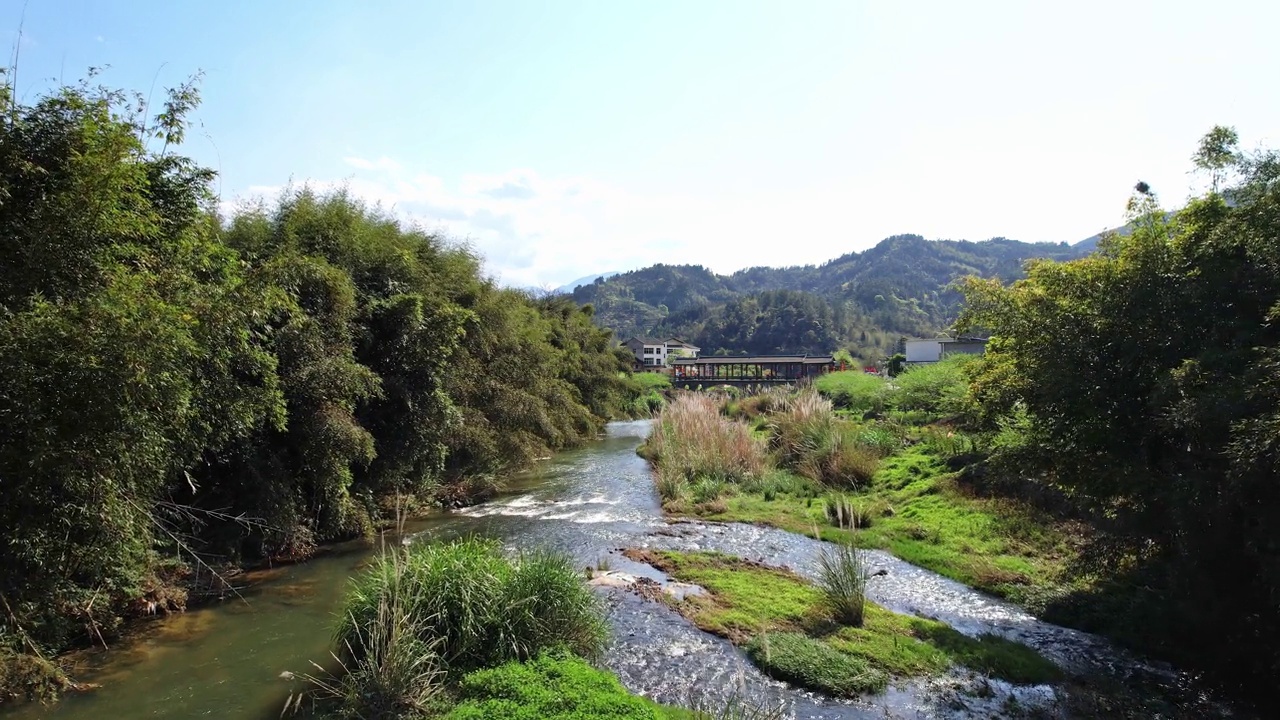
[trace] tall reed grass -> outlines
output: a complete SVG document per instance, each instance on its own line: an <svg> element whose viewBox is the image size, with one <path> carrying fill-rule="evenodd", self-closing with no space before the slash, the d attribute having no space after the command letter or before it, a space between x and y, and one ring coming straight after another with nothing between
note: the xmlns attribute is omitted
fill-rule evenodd
<svg viewBox="0 0 1280 720"><path fill-rule="evenodd" d="M770 423L771 435L769 445L780 464L831 487L854 488L869 483L879 466L880 448L863 443L852 424L835 416L831 402L810 390L791 398L784 408L772 416Z"/></svg>
<svg viewBox="0 0 1280 720"><path fill-rule="evenodd" d="M739 483L760 477L767 468L766 455L763 443L754 437L747 425L724 418L719 411L719 403L711 397L689 393L680 395L667 405L657 419L655 428L642 452L655 464L658 473L657 486L663 502L681 498L691 491L691 484L698 483L698 493L704 502L709 491L723 492L726 483Z"/></svg>
<svg viewBox="0 0 1280 720"><path fill-rule="evenodd" d="M819 557L819 583L824 603L835 621L852 626L861 626L864 618L866 600L865 591L868 576L861 557L851 544L842 543L823 550Z"/></svg>

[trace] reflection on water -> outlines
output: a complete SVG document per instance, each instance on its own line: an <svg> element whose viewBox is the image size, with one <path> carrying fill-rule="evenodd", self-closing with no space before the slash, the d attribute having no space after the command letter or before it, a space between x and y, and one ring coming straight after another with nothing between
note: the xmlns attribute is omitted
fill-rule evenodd
<svg viewBox="0 0 1280 720"><path fill-rule="evenodd" d="M353 542L306 563L265 572L243 600L233 600L145 625L140 633L108 651L88 652L79 657L77 679L100 683L103 688L47 708L27 706L7 716L15 718L276 718L291 687L283 672L309 670L309 661L324 661L334 614L348 579L373 552L372 544ZM582 567L607 557L613 570L665 580L659 571L627 560L616 552L629 546L681 549L713 549L789 566L812 577L819 544L807 538L753 526L685 523L669 526L662 518L646 462L634 453L651 426L647 421L611 423L605 438L582 449L559 454L529 475L517 478L510 493L492 502L416 523L409 528L416 542L475 533L501 538L512 550L545 544L569 552ZM988 716L1012 695L1025 705L1053 702L1051 687L1017 688L993 682L991 699L958 698L956 690L973 680L963 673L940 679L902 683L882 695L846 704L817 698L764 677L728 642L701 632L662 604L642 601L624 590L604 588L616 637L604 661L630 689L666 702L737 693L785 704L802 718ZM1096 637L1043 623L1021 611L883 553L868 553L869 564L888 573L871 581L869 596L893 610L938 618L967 633L995 632L1031 645L1064 664L1081 667L1132 663Z"/></svg>

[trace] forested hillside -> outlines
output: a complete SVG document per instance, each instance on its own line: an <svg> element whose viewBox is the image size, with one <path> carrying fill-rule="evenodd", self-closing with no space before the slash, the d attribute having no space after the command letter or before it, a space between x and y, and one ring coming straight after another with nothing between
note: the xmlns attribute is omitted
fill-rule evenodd
<svg viewBox="0 0 1280 720"><path fill-rule="evenodd" d="M842 346L863 357L882 357L890 353L901 336L930 336L951 324L959 313L960 295L948 286L958 278L970 275L1007 280L1022 278L1022 264L1030 258L1071 259L1087 253L1090 249L1063 244L1027 243L999 238L982 242L930 241L914 234L889 237L865 252L847 254L819 266L755 267L720 276L700 266L657 265L578 287L572 295L576 303L593 305L599 325L613 329L620 339L636 334L678 336L702 347L705 352L828 352Z"/></svg>
<svg viewBox="0 0 1280 720"><path fill-rule="evenodd" d="M61 89L26 105L0 87L0 333L0 600L0 676L20 685L40 676L39 656L81 641L102 642L127 615L182 608L190 591L222 592L208 569L247 560L304 558L321 542L364 534L388 515L388 496L449 503L483 494L498 472L595 435L634 393L622 371L629 363L583 309L564 297L536 300L484 278L477 256L443 238L409 228L341 193L322 197L303 188L286 191L278 200L220 219L210 188L215 174L176 153L199 95L193 84L174 89L156 117L145 117L136 96L86 85Z"/></svg>

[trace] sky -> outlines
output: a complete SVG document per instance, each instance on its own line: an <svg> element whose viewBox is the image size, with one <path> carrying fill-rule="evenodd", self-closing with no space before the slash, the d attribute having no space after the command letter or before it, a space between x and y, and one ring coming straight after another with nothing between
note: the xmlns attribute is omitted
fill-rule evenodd
<svg viewBox="0 0 1280 720"><path fill-rule="evenodd" d="M257 197L275 198L289 184L346 189L412 222L470 244L486 258L486 271L507 285L550 287L590 273L637 268L659 262L700 264L722 273L750 266L820 263L903 232L944 239L1074 242L1123 222L1124 203L1138 179L1150 183L1167 206L1179 206L1198 185L1189 160L1199 138L1215 124L1235 125L1245 148L1280 146L1280 43L1280 2L955 2L564 0L178 2L65 0L0 0L0 40L18 56L16 90L27 101L98 66L103 83L155 96L202 70L202 105L183 151L219 173L215 188L228 211Z"/></svg>

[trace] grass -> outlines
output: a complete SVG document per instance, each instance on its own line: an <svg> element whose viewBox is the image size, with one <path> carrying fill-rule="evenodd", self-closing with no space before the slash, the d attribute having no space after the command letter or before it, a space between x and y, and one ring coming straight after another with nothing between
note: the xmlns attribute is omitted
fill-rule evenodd
<svg viewBox="0 0 1280 720"><path fill-rule="evenodd" d="M670 377L664 372L638 372L630 374L624 374L632 397L625 410L630 417L649 417L661 411L666 402L666 396L672 388Z"/></svg>
<svg viewBox="0 0 1280 720"><path fill-rule="evenodd" d="M620 720L657 720L687 717L683 711L663 707L649 700L630 694L612 674L595 668L578 657L564 653L548 653L523 663L512 662L494 668L475 671L465 676L458 687L459 702L444 718L448 720L582 720L590 718L616 718Z"/></svg>
<svg viewBox="0 0 1280 720"><path fill-rule="evenodd" d="M385 617L382 609L389 604L398 610L394 618L410 618L415 636L439 657L442 670L451 676L514 659L527 659L547 648L561 646L588 657L598 654L608 636L600 601L584 583L582 575L564 554L537 550L509 560L495 541L467 539L443 543L416 543L400 551L385 553L368 571L353 582L337 633L337 646L356 662Z"/></svg>
<svg viewBox="0 0 1280 720"><path fill-rule="evenodd" d="M852 542L859 547L884 549L907 561L983 591L1018 602L1036 611L1043 598L1062 593L1065 566L1078 553L1068 527L1046 523L1026 508L1012 501L969 496L934 448L920 442L883 461L869 485L854 493L830 493L822 486L800 477L766 473L767 481L743 487L747 491L724 499L722 511L700 513L712 520L759 523L835 542Z"/></svg>
<svg viewBox="0 0 1280 720"><path fill-rule="evenodd" d="M770 676L835 697L853 697L882 691L887 684L887 676L857 656L839 651L830 645L798 632L769 632L757 636L745 648L748 657Z"/></svg>
<svg viewBox="0 0 1280 720"><path fill-rule="evenodd" d="M664 391L672 388L670 376L664 372L637 372L630 376L631 380L643 390L647 391L651 390Z"/></svg>
<svg viewBox="0 0 1280 720"><path fill-rule="evenodd" d="M844 625L858 627L863 624L866 603L865 592L868 576L863 563L853 545L842 543L823 550L819 558L820 577L819 586L822 592L824 604L834 620Z"/></svg>
<svg viewBox="0 0 1280 720"><path fill-rule="evenodd" d="M766 468L766 459L763 444L746 424L724 418L720 413L718 402L707 396L688 393L678 396L663 410L650 437L640 451L658 467L658 489L664 503L677 502L692 495L698 503L715 501L730 483L739 483L760 477Z"/></svg>
<svg viewBox="0 0 1280 720"><path fill-rule="evenodd" d="M458 703L444 716L444 720L778 720L786 716L783 709L766 707L734 697L712 703L692 692L687 707L668 707L629 693L612 673L594 667L580 658L567 653L552 651L525 662L511 662L495 668L474 671L463 678L457 690Z"/></svg>
<svg viewBox="0 0 1280 720"><path fill-rule="evenodd" d="M890 677L937 674L956 664L1015 683L1044 683L1059 678L1058 668L1028 647L992 635L970 638L937 621L897 614L867 602L861 627L834 623L821 589L789 571L715 553L689 553L628 550L627 557L655 566L680 581L701 585L709 593L685 598L674 606L700 629L720 635L747 649L754 662L773 676L831 694L845 696L882 690Z"/></svg>

